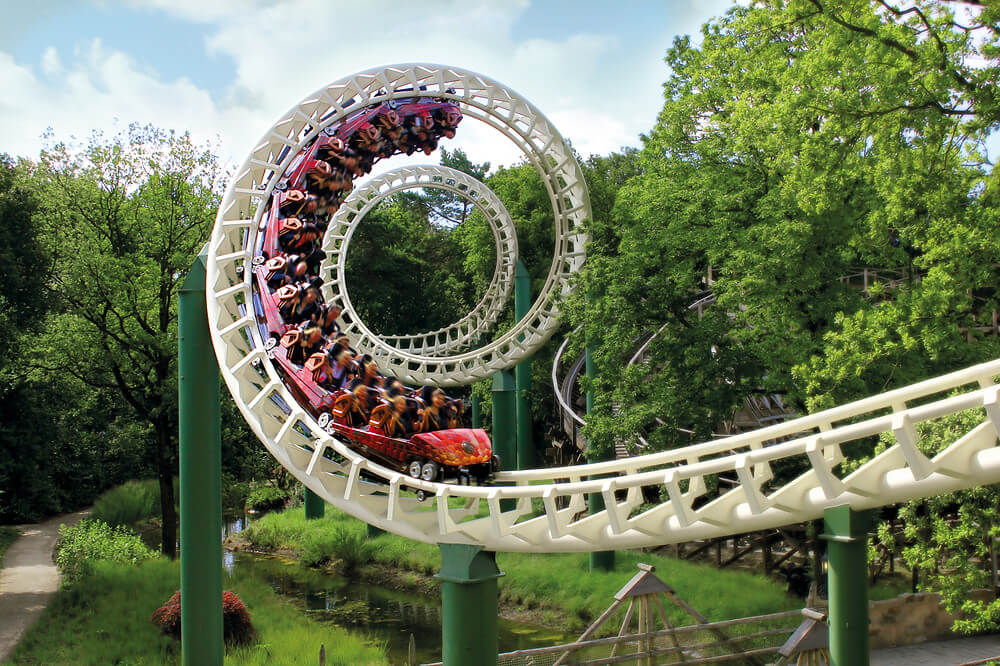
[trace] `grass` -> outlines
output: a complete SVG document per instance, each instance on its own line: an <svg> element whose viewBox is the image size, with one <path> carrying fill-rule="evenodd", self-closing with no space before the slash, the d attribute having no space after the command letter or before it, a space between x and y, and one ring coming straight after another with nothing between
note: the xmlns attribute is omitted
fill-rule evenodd
<svg viewBox="0 0 1000 666"><path fill-rule="evenodd" d="M110 664L155 665L178 664L180 657L179 643L159 631L150 620L151 614L179 588L179 563L159 558L134 566L105 562L96 563L93 573L71 588L59 592L36 625L29 631L7 664L44 664L102 665ZM327 664L387 664L384 649L334 626L311 619L292 604L276 595L267 583L251 576L238 575L224 580L224 587L235 591L247 606L259 636L258 644L230 651L226 657L226 664L237 666L262 664L291 665L318 663L320 644L326 645Z"/></svg>
<svg viewBox="0 0 1000 666"><path fill-rule="evenodd" d="M497 558L498 566L507 573L499 582L501 601L546 616L563 624L565 629L576 629L586 626L612 603L614 595L637 571L637 562L654 565L658 576L677 591L678 596L711 620L731 619L800 608L802 601L785 593L783 585L762 575L732 570L719 570L710 566L648 553L621 551L617 554L615 570L611 572L590 571L588 554L546 554L500 553ZM301 509L266 515L244 531L243 536L256 546L267 549L284 549L299 553L309 553L309 560L316 561L325 548L338 548L331 541L333 533L348 534L355 540L365 536L364 524L328 506L324 519L307 521ZM417 584L419 577L431 576L440 570L442 556L436 546L386 534L368 542L372 546L368 561L413 574L412 583ZM670 619L681 624L690 624L692 619L677 608Z"/></svg>
<svg viewBox="0 0 1000 666"><path fill-rule="evenodd" d="M3 556L7 548L20 536L21 532L16 528L8 526L0 526L0 562L2 562Z"/></svg>
<svg viewBox="0 0 1000 666"><path fill-rule="evenodd" d="M123 525L130 526L149 518L160 515L160 494L159 483L156 479L155 480L129 481L104 493L96 500L91 513L91 518L102 521L112 526ZM176 479L175 481L175 497L176 493Z"/></svg>

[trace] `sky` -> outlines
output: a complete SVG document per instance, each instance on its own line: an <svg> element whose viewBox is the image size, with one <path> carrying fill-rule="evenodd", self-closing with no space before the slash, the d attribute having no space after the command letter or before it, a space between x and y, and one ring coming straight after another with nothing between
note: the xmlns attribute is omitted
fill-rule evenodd
<svg viewBox="0 0 1000 666"><path fill-rule="evenodd" d="M639 135L650 130L663 103L661 85L669 75L663 56L677 34L697 36L704 21L725 12L733 0L426 0L404 3L394 0L47 0L33 2L6 1L0 38L0 153L36 158L44 144L43 133L51 127L55 141L83 141L96 129L110 135L134 122L190 132L197 141L215 143L225 163L237 165L281 114L319 87L359 71L392 63L425 62L450 65L490 76L523 95L545 114L582 155L603 154L640 143ZM462 147L474 162L513 163L520 155L497 133L465 124L452 147Z"/></svg>

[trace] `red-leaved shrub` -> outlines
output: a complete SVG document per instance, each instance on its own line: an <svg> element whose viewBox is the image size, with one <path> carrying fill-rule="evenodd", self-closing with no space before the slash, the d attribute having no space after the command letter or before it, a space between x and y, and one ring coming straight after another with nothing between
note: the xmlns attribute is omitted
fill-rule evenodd
<svg viewBox="0 0 1000 666"><path fill-rule="evenodd" d="M244 604L233 591L223 591L223 624L224 640L227 646L237 646L252 643L257 636L249 614ZM151 619L163 632L180 640L181 635L181 594L178 590L168 601L154 612Z"/></svg>

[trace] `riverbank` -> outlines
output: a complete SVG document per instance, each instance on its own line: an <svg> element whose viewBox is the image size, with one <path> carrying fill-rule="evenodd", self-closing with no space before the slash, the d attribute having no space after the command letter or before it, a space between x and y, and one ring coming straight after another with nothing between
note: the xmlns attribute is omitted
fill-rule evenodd
<svg viewBox="0 0 1000 666"><path fill-rule="evenodd" d="M44 664L103 665L117 663L176 664L180 656L179 642L163 634L150 620L152 613L178 589L180 577L179 562L158 558L134 566L104 562L97 562L93 572L70 588L58 592L36 625L25 636L6 664ZM388 664L383 645L373 643L332 624L315 620L273 591L266 581L237 572L224 578L224 587L235 591L248 608L259 639L254 645L228 651L225 663L232 666L281 665L295 666L317 662L321 644L325 647L328 663L359 664Z"/></svg>
<svg viewBox="0 0 1000 666"><path fill-rule="evenodd" d="M787 594L782 585L759 574L737 571L720 571L713 567L649 553L622 551L617 554L614 572L590 571L587 554L546 554L498 553L496 562L506 574L499 582L501 617L567 630L582 630L611 604L615 593L633 576L638 562L654 565L658 576L677 591L679 597L713 621L801 608L801 600ZM438 547L387 534L368 539L365 524L327 505L325 518L307 521L301 508L269 514L251 524L241 533L227 539L227 548L281 554L314 566L328 568L362 580L425 596L440 595L439 583L433 576L440 570L441 560ZM672 623L689 624L692 620L678 608L667 608Z"/></svg>

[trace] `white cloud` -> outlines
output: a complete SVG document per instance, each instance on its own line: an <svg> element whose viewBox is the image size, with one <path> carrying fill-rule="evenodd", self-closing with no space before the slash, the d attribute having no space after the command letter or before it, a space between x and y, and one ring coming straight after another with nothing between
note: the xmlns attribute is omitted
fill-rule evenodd
<svg viewBox="0 0 1000 666"><path fill-rule="evenodd" d="M268 121L241 107L219 108L209 94L185 78L166 82L143 70L125 53L105 49L98 39L75 50L65 64L54 48L46 49L41 59L41 77L31 68L17 64L10 55L0 53L0 85L7 90L18 90L17 96L6 96L0 106L0 151L34 157L41 146L40 137L47 127L53 127L57 139L88 136L93 129L113 130L130 122L151 123L166 128L189 130L198 141L210 141L220 134L226 150L232 148L233 139L250 132L260 134L257 128Z"/></svg>
<svg viewBox="0 0 1000 666"><path fill-rule="evenodd" d="M88 135L92 128L108 128L134 121L192 132L200 140L220 138L226 159L240 163L255 142L278 116L307 94L345 75L380 65L402 62L450 63L485 74L514 88L541 109L582 154L611 152L623 145L636 145L638 133L649 130L662 103L660 84L667 75L662 59L669 37L660 44L628 44L615 35L616 26L594 26L590 32L557 39L519 39L514 27L528 5L527 0L500 3L489 0L433 0L402 6L395 1L263 0L126 0L129 4L204 25L208 54L232 59L236 76L225 90L209 92L185 77L169 80L125 54L92 39L73 50L49 45L37 63L19 63L0 51L0 83L19 94L0 101L0 150L31 156L37 154L41 132L52 125L58 138ZM521 159L516 149L496 133L470 121L463 124L456 141L476 161L490 161L496 166ZM695 11L693 1L689 10L692 29L696 29ZM729 2L714 0L722 9Z"/></svg>

